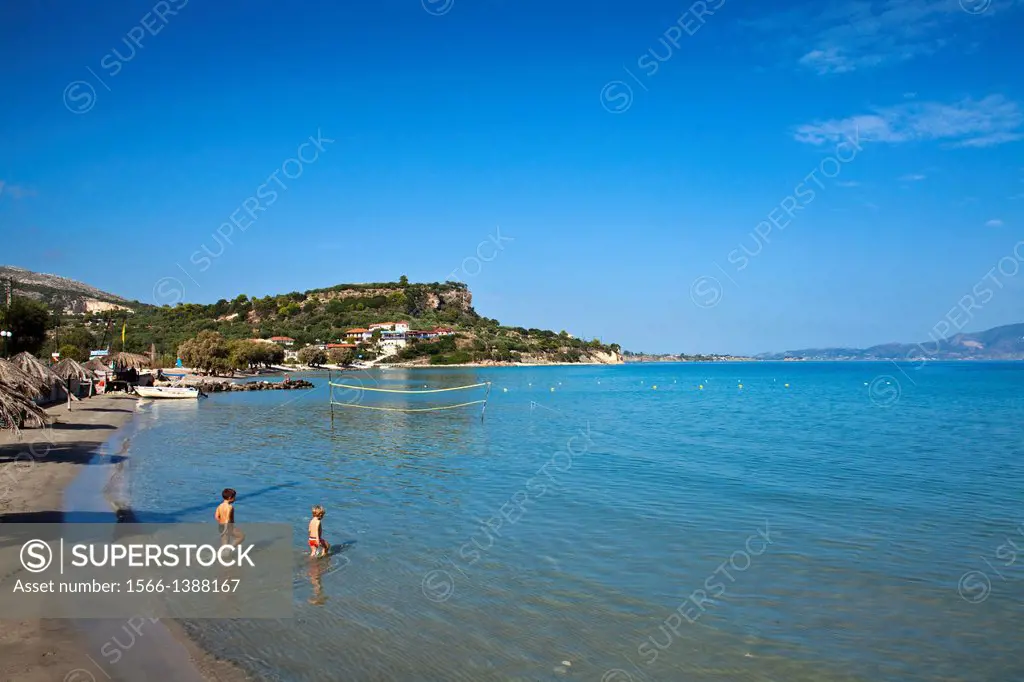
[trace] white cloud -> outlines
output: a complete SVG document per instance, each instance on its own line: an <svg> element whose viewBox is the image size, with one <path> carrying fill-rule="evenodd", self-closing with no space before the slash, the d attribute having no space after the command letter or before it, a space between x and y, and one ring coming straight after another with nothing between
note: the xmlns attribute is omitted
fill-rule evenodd
<svg viewBox="0 0 1024 682"><path fill-rule="evenodd" d="M848 73L856 70L903 62L944 49L951 41L968 42L991 25L988 21L993 15L1023 5L1022 0L1001 0L993 3L979 16L969 17L958 0L841 0L831 3L808 3L802 8L784 11L753 21L743 22L746 27L784 34L800 66L822 75Z"/></svg>
<svg viewBox="0 0 1024 682"><path fill-rule="evenodd" d="M908 174L899 178L900 181L909 182L914 182L926 180L926 176L922 174Z"/></svg>
<svg viewBox="0 0 1024 682"><path fill-rule="evenodd" d="M835 184L841 187L848 188L859 187L862 183L855 181L837 181Z"/></svg>
<svg viewBox="0 0 1024 682"><path fill-rule="evenodd" d="M1024 116L1018 104L1000 95L991 95L979 100L969 98L950 104L931 102L910 102L883 108L876 108L869 113L799 125L793 133L797 141L815 145L839 141L847 137L869 142L899 143L938 140L947 142L954 147L986 147L1024 139Z"/></svg>
<svg viewBox="0 0 1024 682"><path fill-rule="evenodd" d="M990 219L985 224L986 227L1000 227L1004 225L1003 221L999 219Z"/></svg>

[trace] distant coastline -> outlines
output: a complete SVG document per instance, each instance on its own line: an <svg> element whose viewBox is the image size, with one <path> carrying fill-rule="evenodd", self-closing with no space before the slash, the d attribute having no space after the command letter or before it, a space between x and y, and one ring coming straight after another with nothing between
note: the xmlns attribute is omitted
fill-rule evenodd
<svg viewBox="0 0 1024 682"><path fill-rule="evenodd" d="M554 362L532 363L498 362L459 363L451 364L412 364L406 363L382 364L377 368L396 369L429 369L462 368L520 367L573 366L620 366L627 363L621 362L616 363L598 362L584 362Z"/></svg>
<svg viewBox="0 0 1024 682"><path fill-rule="evenodd" d="M678 362L749 362L759 360L755 357L716 354L708 355L664 354L645 354L627 353L622 355L624 363Z"/></svg>

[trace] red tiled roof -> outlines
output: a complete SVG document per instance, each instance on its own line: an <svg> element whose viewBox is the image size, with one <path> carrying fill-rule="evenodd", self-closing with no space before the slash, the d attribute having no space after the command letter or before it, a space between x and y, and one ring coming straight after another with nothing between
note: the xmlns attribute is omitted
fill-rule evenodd
<svg viewBox="0 0 1024 682"><path fill-rule="evenodd" d="M294 341L294 339L289 337L283 336L274 336L269 338L272 341Z"/></svg>
<svg viewBox="0 0 1024 682"><path fill-rule="evenodd" d="M347 331L346 334L351 334L364 333L370 331L369 329L363 328L355 328Z"/></svg>
<svg viewBox="0 0 1024 682"><path fill-rule="evenodd" d="M338 343L328 343L327 346L328 349L341 348L356 348L357 346L356 344Z"/></svg>

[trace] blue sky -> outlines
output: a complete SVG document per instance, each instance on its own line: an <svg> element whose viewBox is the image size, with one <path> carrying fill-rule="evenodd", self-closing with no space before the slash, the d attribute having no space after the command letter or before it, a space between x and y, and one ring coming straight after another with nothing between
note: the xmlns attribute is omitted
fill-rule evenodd
<svg viewBox="0 0 1024 682"><path fill-rule="evenodd" d="M1024 320L1024 244L1024 218L1023 3L1019 0L932 0L742 3L731 0L638 3L516 0L386 0L376 3L167 2L120 2L98 11L74 4L8 3L0 12L4 96L0 106L0 262L67 276L145 302L199 301L300 290L353 281L458 279L469 283L478 312L507 324L546 327L657 352L749 352L925 339L945 319L966 332Z"/></svg>

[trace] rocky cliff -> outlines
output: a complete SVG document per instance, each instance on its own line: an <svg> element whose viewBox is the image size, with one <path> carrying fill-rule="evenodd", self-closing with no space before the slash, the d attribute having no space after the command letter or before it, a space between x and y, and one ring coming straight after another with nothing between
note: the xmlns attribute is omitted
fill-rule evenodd
<svg viewBox="0 0 1024 682"><path fill-rule="evenodd" d="M46 273L38 273L12 266L0 266L0 281L7 280L11 282L12 294L43 301L52 308L60 310L67 314L75 314L113 310L129 310L126 299L109 293L75 280ZM6 296L6 289L0 286L0 294Z"/></svg>
<svg viewBox="0 0 1024 682"><path fill-rule="evenodd" d="M306 292L307 300L311 299L324 304L334 300L383 298L392 303L403 304L410 298L416 298L421 311L438 311L448 309L456 309L463 312L472 313L472 295L468 288L445 284L414 284L406 286L343 285L329 289Z"/></svg>

